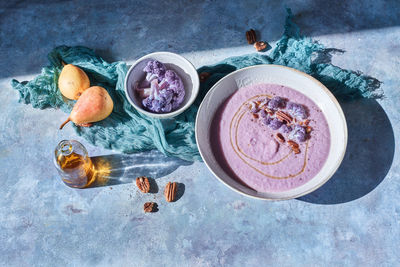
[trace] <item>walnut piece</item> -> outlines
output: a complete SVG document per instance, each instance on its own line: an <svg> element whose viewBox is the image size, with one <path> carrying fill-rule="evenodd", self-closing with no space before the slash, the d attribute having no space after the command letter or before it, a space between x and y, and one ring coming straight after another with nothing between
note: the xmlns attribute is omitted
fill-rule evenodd
<svg viewBox="0 0 400 267"><path fill-rule="evenodd" d="M256 32L252 29L248 30L250 31L246 31L246 38L248 42L248 44L254 44L256 41Z"/></svg>
<svg viewBox="0 0 400 267"><path fill-rule="evenodd" d="M164 191L164 195L168 203L169 202L173 202L175 200L177 189L177 184L176 182L170 183L172 182L168 182L166 186Z"/></svg>
<svg viewBox="0 0 400 267"><path fill-rule="evenodd" d="M144 205L144 212L148 213L149 212L154 212L156 211L157 203L153 202L146 202Z"/></svg>
<svg viewBox="0 0 400 267"><path fill-rule="evenodd" d="M142 191L144 193L148 193L150 190L150 184L148 178L144 176L141 176L136 178L136 184L140 191Z"/></svg>

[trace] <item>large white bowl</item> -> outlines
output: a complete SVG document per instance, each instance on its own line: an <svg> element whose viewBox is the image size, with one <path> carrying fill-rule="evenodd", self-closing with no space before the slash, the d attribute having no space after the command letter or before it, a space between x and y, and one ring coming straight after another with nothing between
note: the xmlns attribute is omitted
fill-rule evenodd
<svg viewBox="0 0 400 267"><path fill-rule="evenodd" d="M194 66L184 57L174 53L168 52L155 52L144 56L137 60L130 68L127 73L125 80L125 93L128 100L134 108L135 108L140 112L148 116L159 118L170 118L178 115L187 109L195 100L199 91L199 76ZM141 102L134 90L136 82L144 80L146 75L143 70L147 63L151 59L160 61L165 65L167 69L172 69L181 77L185 90L185 97L183 102L178 109L167 113L154 113L143 109Z"/></svg>
<svg viewBox="0 0 400 267"><path fill-rule="evenodd" d="M223 183L235 191L244 195L260 199L275 200L280 200L296 198L311 192L323 185L335 172L338 168L345 154L347 143L347 126L343 112L338 102L329 90L317 80L310 76L304 73L291 68L277 65L259 65L242 69L234 72L223 78L212 87L205 97L200 106L196 120L196 139L200 153L205 163L212 173ZM331 135L331 143L327 161L317 175L302 186L283 192L276 192L266 193L258 192L240 183L226 173L215 158L210 142L210 128L212 120L219 106L230 96L241 87L264 83L284 85L300 92L314 101L322 111L326 117Z"/></svg>

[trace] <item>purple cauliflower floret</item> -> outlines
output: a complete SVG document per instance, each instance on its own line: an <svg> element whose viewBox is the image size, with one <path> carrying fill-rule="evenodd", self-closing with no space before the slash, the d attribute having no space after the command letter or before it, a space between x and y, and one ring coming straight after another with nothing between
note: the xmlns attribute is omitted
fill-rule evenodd
<svg viewBox="0 0 400 267"><path fill-rule="evenodd" d="M256 113L260 110L259 109L255 107L251 109L250 112L252 113Z"/></svg>
<svg viewBox="0 0 400 267"><path fill-rule="evenodd" d="M274 130L278 130L282 125L283 124L282 121L281 121L276 118L274 118L274 120L273 118L269 124L269 127Z"/></svg>
<svg viewBox="0 0 400 267"><path fill-rule="evenodd" d="M295 134L296 139L300 142L302 142L306 141L307 137L307 135L299 132Z"/></svg>
<svg viewBox="0 0 400 267"><path fill-rule="evenodd" d="M262 118L266 118L267 117L267 113L263 108L259 113Z"/></svg>
<svg viewBox="0 0 400 267"><path fill-rule="evenodd" d="M250 112L252 113L256 113L259 112L260 108L259 110L257 103L256 105L256 102L253 101L249 103Z"/></svg>
<svg viewBox="0 0 400 267"><path fill-rule="evenodd" d="M167 70L165 73L165 81L172 87L183 87L183 84L181 79L175 71L171 70Z"/></svg>
<svg viewBox="0 0 400 267"><path fill-rule="evenodd" d="M284 109L286 105L286 100L278 96L275 96L268 102L267 107L272 110L277 110L279 108Z"/></svg>
<svg viewBox="0 0 400 267"><path fill-rule="evenodd" d="M151 83L151 94L147 97L142 100L142 103L145 108L145 109L159 113L162 113L171 111L172 107L171 103L172 95L170 91L166 89L162 90L161 90L157 81L158 80L153 80Z"/></svg>
<svg viewBox="0 0 400 267"><path fill-rule="evenodd" d="M155 78L151 78L150 88L136 88L139 95L143 98L142 103L145 109L158 113L166 113L178 108L183 101L185 94L185 92L181 78L172 70L167 70L163 73L158 71L162 69L158 63L163 64L157 61L150 61L144 70L145 71L151 71L147 74L158 76ZM159 75L163 75L161 81L159 81ZM160 67L156 71L154 67Z"/></svg>
<svg viewBox="0 0 400 267"><path fill-rule="evenodd" d="M145 80L136 83L135 89L141 98L145 98L151 95L153 90L151 87L151 83L145 79Z"/></svg>
<svg viewBox="0 0 400 267"><path fill-rule="evenodd" d="M185 91L184 86L182 80L176 72L172 70L167 70L165 73L165 78L161 81L160 85L164 87L168 87L171 91L172 90L174 95L172 99L172 109L177 109L183 101L185 96Z"/></svg>
<svg viewBox="0 0 400 267"><path fill-rule="evenodd" d="M303 142L306 141L307 137L306 129L304 127L297 125L294 128L293 137L297 139L299 142Z"/></svg>
<svg viewBox="0 0 400 267"><path fill-rule="evenodd" d="M295 117L302 120L306 119L308 115L307 116L307 111L305 107L303 105L292 102L290 102L287 104L287 108L290 114Z"/></svg>
<svg viewBox="0 0 400 267"><path fill-rule="evenodd" d="M269 102L269 98L267 96L260 104L259 106L262 107L267 106L268 102Z"/></svg>
<svg viewBox="0 0 400 267"><path fill-rule="evenodd" d="M306 134L306 129L303 127L299 125L295 125L294 128L295 133L298 132L300 132Z"/></svg>
<svg viewBox="0 0 400 267"><path fill-rule="evenodd" d="M266 117L262 120L263 125L264 124L265 125L269 125L271 123L272 119L270 116L268 116Z"/></svg>
<svg viewBox="0 0 400 267"><path fill-rule="evenodd" d="M166 72L166 68L163 63L160 62L156 60L149 60L147 64L143 71L147 73L146 78L147 81L150 81L156 78L157 78L160 83L163 78L164 78Z"/></svg>
<svg viewBox="0 0 400 267"><path fill-rule="evenodd" d="M281 132L284 133L288 133L292 131L292 127L285 124L283 124L280 129Z"/></svg>

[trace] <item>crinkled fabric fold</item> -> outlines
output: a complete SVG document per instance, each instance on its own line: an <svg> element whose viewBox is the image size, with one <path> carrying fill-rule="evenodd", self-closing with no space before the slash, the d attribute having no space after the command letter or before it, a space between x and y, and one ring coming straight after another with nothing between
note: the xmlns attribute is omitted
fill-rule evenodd
<svg viewBox="0 0 400 267"><path fill-rule="evenodd" d="M54 49L48 56L51 65L42 69L41 74L31 81L18 82L12 79L11 86L19 92L21 102L40 109L59 108L69 113L73 107L74 101L63 98L58 89L57 85L58 77L62 68L62 62L73 64L83 69L88 75L92 85L98 85L106 88L114 102L114 109L111 115L104 120L96 123L91 127L74 127L77 133L93 144L125 153L131 153L148 150L157 149L169 156L173 156L190 161L201 160L195 140L195 118L198 107L207 92L219 79L236 70L253 65L266 64L276 64L291 67L309 74L323 83L337 97L343 99L351 99L363 97L370 98L380 98L384 94L379 90L380 82L375 79L350 70L344 70L330 63L330 53L341 50L325 48L322 44L314 42L309 38L300 35L298 27L292 21L292 15L289 8L283 37L277 42L275 49L268 55L258 53L228 58L215 65L201 67L198 72L208 72L212 75L200 86L200 93L194 104L186 111L174 119L161 120L147 117L136 111L127 100L124 93L124 80L127 70L127 65L123 62L108 63L89 48L79 46L75 47L60 46Z"/></svg>

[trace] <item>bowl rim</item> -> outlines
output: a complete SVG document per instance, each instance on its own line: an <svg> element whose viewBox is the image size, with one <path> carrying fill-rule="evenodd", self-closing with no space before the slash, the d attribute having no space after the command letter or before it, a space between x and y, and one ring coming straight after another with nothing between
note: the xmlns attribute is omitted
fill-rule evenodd
<svg viewBox="0 0 400 267"><path fill-rule="evenodd" d="M176 116L182 113L192 105L196 99L198 95L200 86L200 81L195 66L188 60L183 56L176 53L165 51L156 51L158 52L153 52L145 55L136 60L130 67L127 72L124 81L124 88L125 96L131 105L139 112L150 117L162 119L165 118L171 118ZM194 78L196 80L192 81L193 86L191 99L189 99L187 103L176 110L166 113L153 113L145 110L139 106L134 103L130 97L128 91L128 78L134 67L144 60L158 55L168 55L179 58L188 64L191 69L197 74ZM197 82L197 88L194 87ZM191 78L193 77L189 75Z"/></svg>
<svg viewBox="0 0 400 267"><path fill-rule="evenodd" d="M203 99L200 105L196 116L195 131L195 136L199 151L200 155L207 167L216 178L221 182L232 190L244 196L255 199L270 201L279 201L286 200L295 199L310 193L316 190L325 184L336 172L340 166L342 162L346 152L348 140L348 132L347 123L345 118L344 113L339 103L335 97L329 89L319 81L313 77L303 72L293 68L285 66L273 64L261 64L243 68L235 71L225 76L212 86ZM214 172L205 159L202 151L199 145L199 131L198 118L203 105L204 101L207 97L223 80L232 76L239 72L253 68L265 67L266 66L278 68L285 68L304 76L321 87L337 108L343 124L344 136L343 148L341 153L336 162L334 167L329 175L318 184L311 188L305 191L295 195L286 197L273 198L258 196L251 195L241 191L238 189L233 187L227 183ZM295 88L292 89L296 90Z"/></svg>

